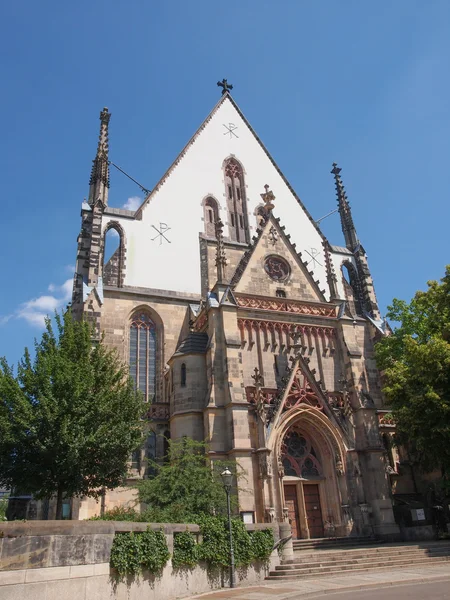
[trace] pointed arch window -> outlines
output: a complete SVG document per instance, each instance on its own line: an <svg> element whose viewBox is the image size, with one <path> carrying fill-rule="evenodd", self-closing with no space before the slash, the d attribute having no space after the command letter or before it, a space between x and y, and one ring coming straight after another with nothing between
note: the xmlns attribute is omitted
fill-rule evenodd
<svg viewBox="0 0 450 600"><path fill-rule="evenodd" d="M243 243L248 243L250 238L249 234L248 217L244 176L242 167L237 160L231 158L226 161L224 166L229 228L231 240Z"/></svg>
<svg viewBox="0 0 450 600"><path fill-rule="evenodd" d="M130 374L135 383L136 388L142 392L146 401L150 402L154 401L156 393L156 368L157 346L157 337L156 326L148 314L144 312L139 312L133 316L130 327L130 343L129 362Z"/></svg>
<svg viewBox="0 0 450 600"><path fill-rule="evenodd" d="M218 220L219 216L218 205L216 200L212 197L208 197L204 202L204 214L205 230L205 234L209 237L215 237L215 224Z"/></svg>
<svg viewBox="0 0 450 600"><path fill-rule="evenodd" d="M305 435L298 431L294 430L290 430L284 439L282 447L282 462L284 467L285 475L300 477L305 479L321 477L322 473L322 467L317 453L310 440Z"/></svg>
<svg viewBox="0 0 450 600"><path fill-rule="evenodd" d="M123 229L118 223L112 221L107 225L103 235L102 244L101 264L102 268L103 283L108 286L123 287L125 254L125 238Z"/></svg>

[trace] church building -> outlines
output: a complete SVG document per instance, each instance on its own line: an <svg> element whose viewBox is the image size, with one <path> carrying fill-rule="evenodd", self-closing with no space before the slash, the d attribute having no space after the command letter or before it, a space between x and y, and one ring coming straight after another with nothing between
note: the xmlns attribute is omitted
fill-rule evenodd
<svg viewBox="0 0 450 600"><path fill-rule="evenodd" d="M331 166L345 246L327 240L233 99L225 79L219 101L136 211L108 206L109 176L108 134L111 115L105 107L100 114L100 136L91 174L88 200L82 204L72 307L76 317L87 316L110 347L116 348L148 403L148 436L144 447L133 455L130 479L148 476L147 458L162 458L167 448L167 440L185 436L209 442L210 459L236 460L247 475L238 490L239 509L245 522L290 521L294 538L374 534L388 538L398 533L392 506L391 475L394 471L387 441L390 426L374 356L374 343L386 333L386 324L381 317L364 247L359 240L338 165ZM135 495L131 486L107 493L105 508L131 503ZM81 519L100 513L96 500L81 499L75 513ZM116 249L109 258L104 249L108 235L119 241Z"/></svg>

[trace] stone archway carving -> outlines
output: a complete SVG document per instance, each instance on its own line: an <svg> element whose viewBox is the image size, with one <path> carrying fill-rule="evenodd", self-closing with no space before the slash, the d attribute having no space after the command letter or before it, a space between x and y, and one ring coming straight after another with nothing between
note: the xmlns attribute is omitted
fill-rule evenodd
<svg viewBox="0 0 450 600"><path fill-rule="evenodd" d="M302 489L306 485L314 483L320 488L321 504L324 527L331 526L338 535L347 535L349 524L342 507L347 506L349 501L346 478L342 476L346 473L346 447L340 431L321 410L313 406L302 404L283 413L272 431L267 445L271 449L278 476L273 478L275 505L279 520L287 520L287 511L284 496L284 488L285 484L297 486L300 517L300 527L303 537L309 537L304 500ZM299 449L298 466L286 473L286 437L297 431L299 443L304 445L304 453ZM311 463L311 469L304 469L305 461L309 458ZM292 457L287 457L292 465Z"/></svg>

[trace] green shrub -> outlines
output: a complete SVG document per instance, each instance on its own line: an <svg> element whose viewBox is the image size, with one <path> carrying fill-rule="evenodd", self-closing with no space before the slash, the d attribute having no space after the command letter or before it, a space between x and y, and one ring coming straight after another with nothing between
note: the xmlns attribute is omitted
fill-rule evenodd
<svg viewBox="0 0 450 600"><path fill-rule="evenodd" d="M128 507L123 507L119 506L107 511L102 515L95 516L90 518L89 520L109 520L118 521L137 522L144 521L143 515L137 512L134 508Z"/></svg>
<svg viewBox="0 0 450 600"><path fill-rule="evenodd" d="M199 550L200 558L208 563L212 567L229 565L229 548L228 535L225 518L217 517L204 517L199 520L200 529L203 539L202 543Z"/></svg>
<svg viewBox="0 0 450 600"><path fill-rule="evenodd" d="M161 571L167 563L170 557L164 533L161 531L154 531L147 527L147 530L140 534L141 552L141 563L142 567L148 570L152 573L157 573Z"/></svg>
<svg viewBox="0 0 450 600"><path fill-rule="evenodd" d="M110 558L110 564L117 572L121 579L126 575L136 575L142 572L143 569L147 569L152 573L158 573L163 569L170 557L165 537L163 531L154 531L149 528L144 532L117 533L114 538Z"/></svg>
<svg viewBox="0 0 450 600"><path fill-rule="evenodd" d="M272 529L257 531L249 533L240 519L232 519L233 544L235 561L236 566L247 566L256 560L267 560L270 556L274 542ZM205 517L199 521L203 541L199 548L199 556L211 566L219 566L226 567L230 565L230 553L228 524L227 519L220 517Z"/></svg>
<svg viewBox="0 0 450 600"><path fill-rule="evenodd" d="M250 533L252 548L253 555L254 559L259 560L266 560L270 557L274 544L274 538L272 529L268 529L264 530L257 530Z"/></svg>
<svg viewBox="0 0 450 600"><path fill-rule="evenodd" d="M8 506L8 498L2 497L4 498L0 498L0 521L7 521L6 514Z"/></svg>
<svg viewBox="0 0 450 600"><path fill-rule="evenodd" d="M112 546L110 557L110 566L115 569L120 577L127 575L135 575L141 572L141 547L139 538L139 534L131 533L120 533L115 535Z"/></svg>
<svg viewBox="0 0 450 600"><path fill-rule="evenodd" d="M200 547L196 542L195 536L187 530L186 531L178 533L174 535L174 550L172 559L172 563L175 568L186 567L194 567L198 562L200 557L200 553L199 551Z"/></svg>
<svg viewBox="0 0 450 600"><path fill-rule="evenodd" d="M197 545L195 535L187 530L174 535L174 548L172 563L175 568L187 567L192 568L201 560L206 561L210 567L220 567L224 568L230 566L230 553L228 523L227 519L220 517L204 517L199 520L202 543ZM126 575L135 575L141 573L145 569L153 573L158 573L163 569L170 557L164 533L147 528L145 532L118 533L114 538L111 553L110 563L121 578ZM232 522L233 544L236 567L249 565L255 561L266 561L270 556L274 543L273 533L271 529L248 532L240 519L234 518Z"/></svg>

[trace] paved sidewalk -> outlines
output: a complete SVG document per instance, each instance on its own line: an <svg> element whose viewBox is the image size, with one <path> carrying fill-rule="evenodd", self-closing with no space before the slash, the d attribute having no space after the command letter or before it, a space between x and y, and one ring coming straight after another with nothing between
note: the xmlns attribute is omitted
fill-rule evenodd
<svg viewBox="0 0 450 600"><path fill-rule="evenodd" d="M301 599L313 594L326 594L346 590L370 589L374 587L379 587L410 583L423 583L429 581L448 580L450 585L450 563L442 565L429 566L389 570L383 570L351 575L335 576L296 580L280 583L269 581L261 583L257 586L243 587L232 589L223 589L191 597L190 600L198 599L203 600L292 600Z"/></svg>

